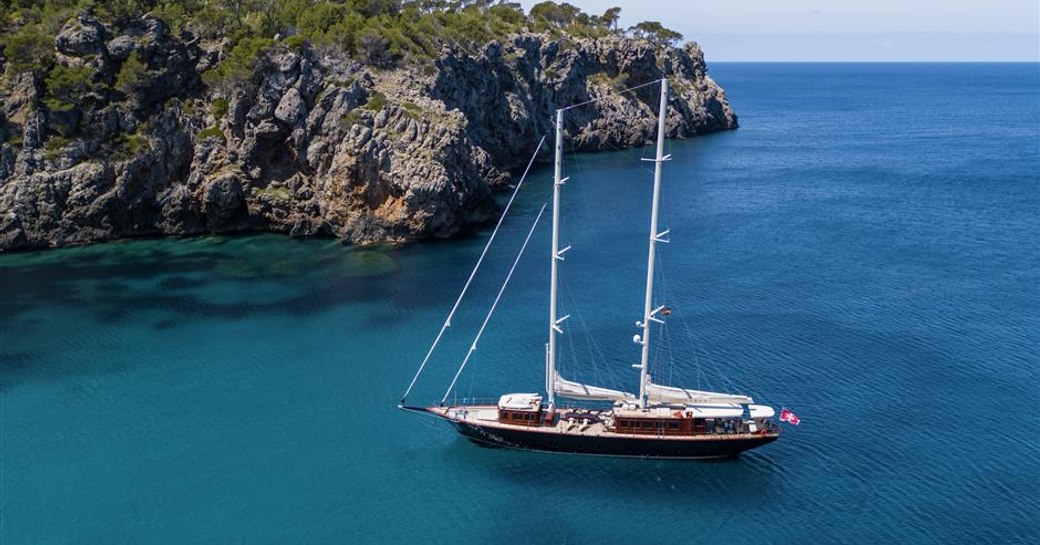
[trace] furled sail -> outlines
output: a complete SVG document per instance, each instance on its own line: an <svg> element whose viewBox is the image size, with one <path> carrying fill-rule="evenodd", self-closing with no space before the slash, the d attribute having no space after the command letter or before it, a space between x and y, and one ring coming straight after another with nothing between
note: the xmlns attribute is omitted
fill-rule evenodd
<svg viewBox="0 0 1040 545"><path fill-rule="evenodd" d="M652 403L712 404L748 404L753 403L753 399L748 396L678 388L654 384L648 377L646 389L648 401Z"/></svg>
<svg viewBox="0 0 1040 545"><path fill-rule="evenodd" d="M570 399L591 400L611 401L628 400L635 400L636 396L632 394L616 390L582 384L577 382L570 381L565 379L557 372L555 376L554 390L557 395Z"/></svg>

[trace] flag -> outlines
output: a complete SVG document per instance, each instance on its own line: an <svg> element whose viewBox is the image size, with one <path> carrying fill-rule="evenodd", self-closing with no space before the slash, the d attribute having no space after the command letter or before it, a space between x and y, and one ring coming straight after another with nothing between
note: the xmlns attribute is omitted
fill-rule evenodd
<svg viewBox="0 0 1040 545"><path fill-rule="evenodd" d="M800 419L792 412L786 409L787 408L782 408L780 415L780 421L787 422L793 425L797 425L800 423Z"/></svg>

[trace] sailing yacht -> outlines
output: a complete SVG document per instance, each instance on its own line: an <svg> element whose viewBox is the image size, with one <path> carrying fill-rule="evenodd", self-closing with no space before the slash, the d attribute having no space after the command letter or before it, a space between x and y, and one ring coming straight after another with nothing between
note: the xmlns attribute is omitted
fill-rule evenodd
<svg viewBox="0 0 1040 545"><path fill-rule="evenodd" d="M477 345L475 341L438 406L409 406L406 400L464 296L468 282L400 403L401 409L433 415L452 424L460 434L480 444L517 449L582 454L657 458L698 459L726 457L775 441L780 435L773 408L755 403L750 396L665 386L654 383L649 371L652 325L664 323L670 311L664 306L654 307L654 270L657 245L667 242L668 231L658 232L659 207L662 166L671 157L663 153L668 102L668 79L660 79L661 84L655 159L647 159L655 163L645 295L642 319L635 323L641 331L632 340L641 347L638 394L570 381L557 372L557 339L568 316L557 316L558 267L569 247L560 249L560 191L567 179L562 177L563 127L565 108L556 112L548 339L545 352L545 393L510 393L500 396L495 403L449 404L446 399ZM534 231L533 225L524 244L525 249ZM477 339L490 319L489 311ZM559 405L557 398L570 401ZM493 233L484 254L495 237Z"/></svg>

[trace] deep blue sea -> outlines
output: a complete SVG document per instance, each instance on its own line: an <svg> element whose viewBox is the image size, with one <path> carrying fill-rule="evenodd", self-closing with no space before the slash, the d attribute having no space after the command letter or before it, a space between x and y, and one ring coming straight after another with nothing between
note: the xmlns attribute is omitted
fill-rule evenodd
<svg viewBox="0 0 1040 545"><path fill-rule="evenodd" d="M1036 64L712 64L711 73L727 90L742 127L736 131L668 144L674 159L665 168L663 226L671 229L671 243L661 250L658 300L675 311L657 337L653 373L659 382L744 391L802 417L777 442L731 461L683 462L576 457L479 448L445 427L395 407L490 233L394 248L354 249L326 240L295 240L273 235L120 242L58 251L0 255L0 540L3 544L98 543L224 544L231 543L640 543L769 544L835 543L1040 544L1040 69ZM631 341L642 306L650 181L650 148L568 156L563 228L563 313L571 314L561 345L561 367L567 377L635 390L639 350ZM548 223L542 222L452 399L541 389L548 300ZM439 400L548 191L550 170L543 167L527 182L465 306L409 402Z"/></svg>

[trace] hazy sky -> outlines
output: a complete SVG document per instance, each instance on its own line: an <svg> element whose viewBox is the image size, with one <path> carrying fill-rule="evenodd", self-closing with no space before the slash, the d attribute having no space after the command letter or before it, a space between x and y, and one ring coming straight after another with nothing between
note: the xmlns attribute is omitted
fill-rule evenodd
<svg viewBox="0 0 1040 545"><path fill-rule="evenodd" d="M833 60L866 61L1040 61L1040 0L735 0L708 2L687 0L569 0L587 12L600 14L612 6L622 7L621 25L629 26L644 20L657 20L701 44L709 61ZM538 1L523 0L523 5L528 9Z"/></svg>

